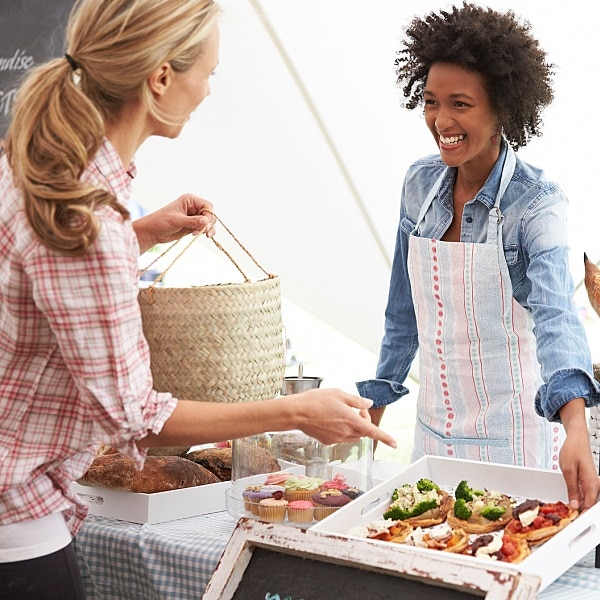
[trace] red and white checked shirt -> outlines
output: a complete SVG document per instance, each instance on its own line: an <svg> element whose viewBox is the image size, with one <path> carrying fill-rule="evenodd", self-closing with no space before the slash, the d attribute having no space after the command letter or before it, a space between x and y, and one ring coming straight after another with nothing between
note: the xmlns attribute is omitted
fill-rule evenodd
<svg viewBox="0 0 600 600"><path fill-rule="evenodd" d="M0 160L0 525L34 519L60 511L67 513L72 534L77 532L88 509L70 490L70 484L85 472L94 458L98 442L110 444L142 465L145 455L134 443L151 432L158 433L174 409L177 401L170 394L153 391L148 347L144 337L138 301L138 242L130 221L111 208L102 206L96 213L101 222L101 234L84 257L69 257L46 248L35 236L24 215L22 195L14 185L5 156ZM109 188L125 206L130 196L134 166L126 172L114 147L106 140L81 179Z"/></svg>

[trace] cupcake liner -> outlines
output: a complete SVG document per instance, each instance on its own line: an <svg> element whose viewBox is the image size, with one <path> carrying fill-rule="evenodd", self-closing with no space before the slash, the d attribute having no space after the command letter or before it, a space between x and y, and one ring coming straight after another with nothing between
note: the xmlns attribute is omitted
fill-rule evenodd
<svg viewBox="0 0 600 600"><path fill-rule="evenodd" d="M286 512L286 506L267 506L259 505L259 515L262 520L269 522L279 522L284 521Z"/></svg>
<svg viewBox="0 0 600 600"><path fill-rule="evenodd" d="M314 520L320 521L330 515L337 511L340 507L319 506L315 506L314 511Z"/></svg>
<svg viewBox="0 0 600 600"><path fill-rule="evenodd" d="M288 521L298 523L309 523L313 521L314 508L306 509L297 509L288 507L287 511L287 515Z"/></svg>
<svg viewBox="0 0 600 600"><path fill-rule="evenodd" d="M286 489L284 494L284 498L290 502L298 500L311 500L312 495L315 493L316 489L310 490L294 490Z"/></svg>

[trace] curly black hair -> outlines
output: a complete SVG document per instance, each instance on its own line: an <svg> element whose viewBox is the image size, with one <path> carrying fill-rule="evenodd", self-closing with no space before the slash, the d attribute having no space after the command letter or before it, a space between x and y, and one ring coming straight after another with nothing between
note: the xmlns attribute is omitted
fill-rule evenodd
<svg viewBox="0 0 600 600"><path fill-rule="evenodd" d="M449 12L441 10L438 14L432 12L423 18L415 17L406 30L406 37L395 61L397 82L407 100L403 105L410 110L423 105L423 93L430 67L437 62L454 63L467 70L481 74L492 105L508 141L515 150L526 145L532 137L541 135L541 112L553 100L552 80L554 65L546 62L546 52L539 47L538 42L530 33L531 25L526 21L520 23L512 10L503 13L464 2L462 7L453 6Z"/></svg>

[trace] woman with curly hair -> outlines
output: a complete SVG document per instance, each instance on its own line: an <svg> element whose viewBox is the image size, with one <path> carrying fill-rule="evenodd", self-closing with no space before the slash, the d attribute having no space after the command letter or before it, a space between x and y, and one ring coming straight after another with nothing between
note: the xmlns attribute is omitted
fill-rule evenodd
<svg viewBox="0 0 600 600"><path fill-rule="evenodd" d="M19 89L0 167L0 598L76 600L85 597L72 542L86 515L87 505L69 485L87 471L101 443L115 447L142 469L149 446L184 446L248 436L262 431L300 429L325 443L352 441L367 435L393 445L394 440L371 423L367 410L372 402L339 390L316 390L261 402L220 403L190 401L153 388L148 345L144 337L138 300L138 255L156 243L175 240L189 232L213 234L212 203L189 193L132 223L128 212L136 151L150 136L177 138L191 114L210 93L210 78L219 61L218 5L211 0L77 0L68 22L66 54L33 69Z"/></svg>
<svg viewBox="0 0 600 600"><path fill-rule="evenodd" d="M589 443L584 407L600 403L600 392L592 374L592 363L583 327L572 307L573 284L569 273L566 218L567 199L557 185L547 180L541 170L522 161L514 152L540 133L541 110L551 102L553 66L530 33L530 24L519 22L512 11L504 13L468 3L412 20L396 62L398 84L403 90L407 108L423 107L425 120L440 153L414 162L405 177L383 338L376 379L357 383L360 394L374 400L371 416L378 424L386 406L409 392L403 384L418 349L420 381L413 460L427 454L457 458L562 470L572 507L584 509L597 502L600 486Z"/></svg>

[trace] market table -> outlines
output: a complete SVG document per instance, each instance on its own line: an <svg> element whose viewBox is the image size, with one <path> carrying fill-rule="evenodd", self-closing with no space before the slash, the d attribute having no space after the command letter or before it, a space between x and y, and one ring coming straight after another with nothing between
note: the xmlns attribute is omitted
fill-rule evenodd
<svg viewBox="0 0 600 600"><path fill-rule="evenodd" d="M88 600L160 600L165 599L200 600L237 522L225 511L158 524L141 525L90 515L76 540L77 555L84 579ZM587 555L539 595L539 600L598 600L600 596L600 569L594 568L594 552Z"/></svg>

